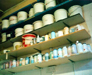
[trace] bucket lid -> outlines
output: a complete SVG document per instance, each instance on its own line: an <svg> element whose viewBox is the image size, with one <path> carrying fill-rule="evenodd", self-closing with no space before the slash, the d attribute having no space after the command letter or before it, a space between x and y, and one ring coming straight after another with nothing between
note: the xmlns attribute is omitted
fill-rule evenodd
<svg viewBox="0 0 92 75"><path fill-rule="evenodd" d="M26 34L21 37L23 38L27 37L31 37L35 38L37 36L33 34Z"/></svg>

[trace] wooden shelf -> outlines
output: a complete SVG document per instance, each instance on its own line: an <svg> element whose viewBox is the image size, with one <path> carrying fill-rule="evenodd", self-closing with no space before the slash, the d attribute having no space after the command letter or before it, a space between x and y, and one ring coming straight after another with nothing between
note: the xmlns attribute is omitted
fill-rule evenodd
<svg viewBox="0 0 92 75"><path fill-rule="evenodd" d="M18 72L25 71L33 69L38 69L39 66L40 68L52 66L68 63L72 61L69 60L76 61L83 60L92 58L92 53L91 52L87 52L87 53L76 54L74 55L62 58L55 59L51 59L47 61L42 61L44 62L31 64L26 65L13 68L2 70L1 69L0 73L1 71L6 73L9 72L14 72L14 73Z"/></svg>
<svg viewBox="0 0 92 75"><path fill-rule="evenodd" d="M37 52L35 49L41 50L42 51L50 48L51 47L55 47L67 44L69 44L69 41L66 39L72 40L70 41L75 42L76 40L80 40L78 41L83 40L84 40L91 37L89 33L84 29L83 30L77 31L63 36L57 37L53 39L51 39L47 41L46 41L36 44L33 45L28 47L22 48L21 49L9 52L8 53L10 58L12 56L10 55L18 57L24 55L31 54ZM0 55L0 59L5 59L5 54L1 54L3 55ZM79 35L79 36L78 37L78 35Z"/></svg>
<svg viewBox="0 0 92 75"><path fill-rule="evenodd" d="M66 23L69 27L80 23L84 22L84 21L83 17L79 14L77 14L75 15L70 17L63 20L61 20L52 24L44 26L44 27L37 29L31 32L28 33L32 33L39 34L41 36L51 32L52 31L57 31L62 29L67 25L65 25ZM0 44L0 50L7 48L13 45L13 42L19 41L23 41L22 40L21 36L22 37L22 35L18 37L16 37L11 39L7 41ZM73 23L72 21L73 19ZM77 18L78 18L78 19L77 20ZM65 23L65 24L64 25L64 23ZM7 44L7 45L6 46L6 44Z"/></svg>

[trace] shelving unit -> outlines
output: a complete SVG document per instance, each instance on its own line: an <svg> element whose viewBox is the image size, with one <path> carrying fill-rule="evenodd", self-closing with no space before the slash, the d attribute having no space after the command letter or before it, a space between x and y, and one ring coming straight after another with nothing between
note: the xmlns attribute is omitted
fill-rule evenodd
<svg viewBox="0 0 92 75"><path fill-rule="evenodd" d="M38 69L38 67L43 68L44 67L55 66L61 64L63 64L71 62L70 60L75 61L73 62L81 60L88 59L92 58L92 53L90 52L85 52L87 53L75 54L71 56L61 58L55 59L51 59L47 61L42 61L44 62L31 64L26 65L13 68L2 70L0 70L0 72L3 72L7 74L10 73L14 73L23 71L27 71L33 69Z"/></svg>
<svg viewBox="0 0 92 75"><path fill-rule="evenodd" d="M50 48L50 47L57 47L57 46L62 46L62 45L69 44L69 41L68 40L71 40L72 42L75 42L76 40L79 40L80 41L80 40L83 40L91 37L89 33L85 29L78 31L63 36L57 37L53 39L51 39L47 41L45 41L37 44L34 44L35 45L29 46L29 47L22 48L14 51L8 52L8 55L10 58L12 56L18 57L23 55L31 54L34 53L38 51L36 49L40 50L40 51L42 51ZM2 54L2 55L0 55L0 57L1 59L5 59L6 54ZM78 36L79 34L80 36ZM69 39L67 40L67 39Z"/></svg>
<svg viewBox="0 0 92 75"><path fill-rule="evenodd" d="M57 31L62 29L66 26L70 27L71 26L84 22L84 21L83 17L79 14L77 14L75 15L70 17L59 21L51 24L49 25L47 25L41 28L35 30L31 32L28 33L32 33L39 34L41 36L51 32L52 31ZM13 42L19 41L23 41L22 40L21 36L22 37L22 35L18 37L12 38L9 40L0 44L0 48L1 50L5 48L7 48L11 46L13 46ZM77 18L78 18L78 19L77 20ZM72 22L72 20L73 20L73 21ZM6 44L7 44L7 45L6 46ZM2 47L3 47L3 48L2 49Z"/></svg>
<svg viewBox="0 0 92 75"><path fill-rule="evenodd" d="M50 48L51 47L63 46L64 45L69 44L69 39L73 44L76 40L80 40L79 41L87 39L91 37L89 33L84 29L83 30L77 31L69 34L54 38L55 39L51 39L47 41L41 42L37 44L31 45L33 46L23 47L19 49L14 51L8 52L8 58L11 59L15 57L17 58L18 57L25 55L32 54L39 51L36 50L38 50L43 51ZM2 70L0 70L0 73L5 74L9 74L23 71L27 71L28 70L41 68L50 66L62 64L72 62L72 61L74 62L78 61L92 58L92 53L90 52L85 52L87 53L74 54L70 56L65 57L56 59L51 59L48 61L44 61L40 63L29 64L27 65L17 67L13 68L6 69ZM39 34L41 36L51 32L52 31L57 31L62 29L66 26L68 27L73 26L77 24L83 23L84 21L83 17L79 14L77 14L73 16L67 18L54 23L53 24L47 25L41 28L31 31L33 32L28 32L30 33ZM26 20L21 21L16 24L10 26L6 29L2 29L0 32L2 33L4 32L9 33L13 31L15 31L13 30L19 27L22 27L27 24L31 23L31 25L34 21L39 20L41 20L43 15L47 14L50 13L48 14L53 14L54 11L58 9L63 7L64 6L66 10L72 5L77 3L75 2L76 3L72 3L76 0L66 0L65 2L61 3L56 6L46 10L31 17L26 19ZM2 50L9 47L13 46L13 43L17 41L22 41L22 35L17 37L16 37L9 40L0 44L0 50ZM29 4L29 5L9 15L2 19L9 19L9 17L13 15L17 15L18 12L24 10L22 11L26 11L28 12L31 7L32 9L32 4ZM2 59L6 61L2 61L0 64L4 62L6 62L10 60L6 60L6 54L1 54L0 57L0 59ZM43 1L45 0L37 0L38 2ZM10 30L12 31L9 31Z"/></svg>

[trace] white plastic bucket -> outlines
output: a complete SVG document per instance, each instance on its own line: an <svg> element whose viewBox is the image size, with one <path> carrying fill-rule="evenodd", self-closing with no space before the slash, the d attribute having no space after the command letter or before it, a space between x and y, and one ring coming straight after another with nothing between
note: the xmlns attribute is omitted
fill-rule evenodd
<svg viewBox="0 0 92 75"><path fill-rule="evenodd" d="M32 24L34 25L34 29L37 29L42 27L43 25L42 21L40 20L38 21L36 21Z"/></svg>
<svg viewBox="0 0 92 75"><path fill-rule="evenodd" d="M27 12L23 11L19 11L21 12L18 12L18 21L19 21L27 19Z"/></svg>
<svg viewBox="0 0 92 75"><path fill-rule="evenodd" d="M56 1L54 0L45 0L45 5L46 9L56 6Z"/></svg>
<svg viewBox="0 0 92 75"><path fill-rule="evenodd" d="M6 33L2 33L2 42L5 42L6 40Z"/></svg>
<svg viewBox="0 0 92 75"><path fill-rule="evenodd" d="M16 28L15 31L15 37L19 36L23 34L23 28Z"/></svg>
<svg viewBox="0 0 92 75"><path fill-rule="evenodd" d="M9 21L10 25L18 23L17 22L17 17L15 16L11 16L9 19Z"/></svg>
<svg viewBox="0 0 92 75"><path fill-rule="evenodd" d="M29 17L33 16L34 15L34 11L32 7L29 12Z"/></svg>
<svg viewBox="0 0 92 75"><path fill-rule="evenodd" d="M44 11L44 3L40 2L39 3L35 3L33 7L34 9L34 14Z"/></svg>
<svg viewBox="0 0 92 75"><path fill-rule="evenodd" d="M4 28L8 28L9 26L9 20L8 19L4 19L3 21L2 19L2 30Z"/></svg>
<svg viewBox="0 0 92 75"><path fill-rule="evenodd" d="M59 9L54 12L55 20L56 21L57 21L67 18L67 11L64 9Z"/></svg>
<svg viewBox="0 0 92 75"><path fill-rule="evenodd" d="M29 31L33 31L33 25L29 24L28 24L24 26L24 33L31 32Z"/></svg>
<svg viewBox="0 0 92 75"><path fill-rule="evenodd" d="M75 6L71 6L68 11L70 16L71 16L75 15L79 13L82 17L83 16L82 11L82 7L79 5L73 5Z"/></svg>
<svg viewBox="0 0 92 75"><path fill-rule="evenodd" d="M21 46L22 48L22 42L14 42L13 45L14 50L16 50L20 48Z"/></svg>
<svg viewBox="0 0 92 75"><path fill-rule="evenodd" d="M43 24L44 26L50 24L54 23L54 16L51 14L47 14L42 17Z"/></svg>

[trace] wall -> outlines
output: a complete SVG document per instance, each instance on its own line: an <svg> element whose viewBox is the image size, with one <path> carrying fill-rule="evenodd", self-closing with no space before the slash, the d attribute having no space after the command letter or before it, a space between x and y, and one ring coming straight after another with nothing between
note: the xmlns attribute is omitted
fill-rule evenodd
<svg viewBox="0 0 92 75"><path fill-rule="evenodd" d="M12 75L92 75L92 59L89 59L85 60L76 62L73 64L74 63L69 63L56 66L51 68L47 67L40 70L41 69L27 71L14 74ZM92 37L92 24L91 26L92 22L92 3L89 4L84 6L83 7L84 15L86 23L88 27L89 31L88 31L91 35ZM89 39L82 42L90 43L91 45L92 41L92 38Z"/></svg>

